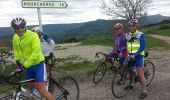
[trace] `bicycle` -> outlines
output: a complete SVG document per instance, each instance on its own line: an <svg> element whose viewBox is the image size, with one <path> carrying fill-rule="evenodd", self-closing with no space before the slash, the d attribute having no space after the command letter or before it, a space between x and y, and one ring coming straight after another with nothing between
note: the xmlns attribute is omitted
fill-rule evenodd
<svg viewBox="0 0 170 100"><path fill-rule="evenodd" d="M128 59L127 63L125 63L124 70L122 74L120 71L115 72L114 75L111 86L112 92L115 97L120 98L126 95L127 94L129 89L127 89L127 87L130 83L130 77L131 75L134 82L135 83L141 82L140 81L139 77L135 74L133 73L134 67L134 60ZM150 85L154 77L155 73L155 68L154 64L150 61L148 60L144 60L144 76L145 78L147 83L146 84L147 88ZM146 51L145 58L149 57L148 56L148 53ZM120 79L122 79L122 83L121 84L119 83Z"/></svg>
<svg viewBox="0 0 170 100"><path fill-rule="evenodd" d="M56 100L70 100L79 100L80 90L79 91L79 86L76 80L70 76L64 76L55 79L52 75L51 70L52 72L52 67L50 67L50 73L48 77L48 91L52 93L56 98ZM17 75L22 73L14 70L13 74L7 77L2 76L4 77L3 78L6 82L10 84L17 85L17 87L12 94L8 95L4 97L0 98L0 100L7 100L11 99L20 100L20 99L25 100L32 100L30 99L36 100L40 100L43 98L38 94L40 93L36 93L37 95L29 91L22 87L22 84L28 82L32 81L35 79L25 80L21 80L21 75ZM17 77L18 81L16 82L10 79L15 79L12 77ZM52 62L54 62L54 59L52 59ZM32 98L29 98L30 97Z"/></svg>
<svg viewBox="0 0 170 100"><path fill-rule="evenodd" d="M16 65L11 61L6 59L10 58L8 57L13 58L13 54L11 53L9 49L6 50L4 50L0 52L0 75L5 75L10 73L16 68L12 67ZM0 83L3 83L3 80L0 76Z"/></svg>
<svg viewBox="0 0 170 100"><path fill-rule="evenodd" d="M111 69L114 73L116 70L120 70L118 68L118 62L117 64L118 60L118 56L116 56L107 62L106 63L105 59L107 56L107 54L101 52L97 52L95 55L95 57L99 58L99 54L101 54L103 57L102 61L100 62L95 71L93 75L93 80L94 84L99 84L97 83L101 82L104 77L105 76L108 65L110 65L112 69Z"/></svg>
<svg viewBox="0 0 170 100"><path fill-rule="evenodd" d="M63 75L63 73L61 74L61 73L57 72L58 75L60 74L62 75L57 79L59 81L57 82L54 78L53 76L52 78L52 74L55 73L57 73L53 71L57 68L57 60L53 54L49 56L49 79L48 77L49 81L49 85L48 88L49 92L50 92L56 96L57 96L57 100L61 100L63 98L66 100L79 100L80 98L80 91L78 82L72 77L69 75ZM66 97L70 95L71 94L75 96L71 96L68 98ZM75 89L74 90L73 85L75 85ZM60 92L62 93L59 93Z"/></svg>

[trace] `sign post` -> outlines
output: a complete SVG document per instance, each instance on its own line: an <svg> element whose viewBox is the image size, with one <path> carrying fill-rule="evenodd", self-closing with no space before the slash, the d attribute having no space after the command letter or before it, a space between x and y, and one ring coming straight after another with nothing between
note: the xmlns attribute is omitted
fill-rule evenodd
<svg viewBox="0 0 170 100"><path fill-rule="evenodd" d="M64 1L56 1L52 0L54 1L46 0L22 0L21 3L23 8L37 8L38 17L39 21L39 25L42 31L43 31L42 25L41 16L40 8L65 8L69 5Z"/></svg>

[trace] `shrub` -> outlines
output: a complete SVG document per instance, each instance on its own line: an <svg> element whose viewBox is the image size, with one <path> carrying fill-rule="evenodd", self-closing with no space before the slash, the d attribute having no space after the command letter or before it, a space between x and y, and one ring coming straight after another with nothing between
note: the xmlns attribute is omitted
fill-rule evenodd
<svg viewBox="0 0 170 100"><path fill-rule="evenodd" d="M162 25L159 27L159 31L160 30L170 29L170 26L168 25Z"/></svg>

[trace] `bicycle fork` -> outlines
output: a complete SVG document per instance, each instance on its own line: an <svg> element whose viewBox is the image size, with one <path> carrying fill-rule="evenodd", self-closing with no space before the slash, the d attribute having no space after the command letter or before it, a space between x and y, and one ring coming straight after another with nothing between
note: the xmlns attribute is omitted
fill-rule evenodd
<svg viewBox="0 0 170 100"><path fill-rule="evenodd" d="M16 90L13 91L13 96L12 97L16 99L14 100L19 100L19 98L21 94L21 88L19 87L17 87Z"/></svg>
<svg viewBox="0 0 170 100"><path fill-rule="evenodd" d="M56 100L61 100L63 98L66 100L67 100L67 95L69 95L69 93L66 89L65 91L64 89L63 94L59 95L61 96L56 97Z"/></svg>

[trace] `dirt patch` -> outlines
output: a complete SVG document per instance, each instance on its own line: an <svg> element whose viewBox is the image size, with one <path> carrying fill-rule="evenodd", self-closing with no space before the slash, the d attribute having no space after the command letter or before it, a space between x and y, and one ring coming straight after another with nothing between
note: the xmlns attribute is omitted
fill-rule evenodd
<svg viewBox="0 0 170 100"><path fill-rule="evenodd" d="M158 100L162 99L166 100L170 100L170 94L169 90L170 86L170 70L169 66L170 58L170 51L160 48L155 48L157 49L149 49L149 55L148 59L155 63L156 69L155 77L151 85L148 87L148 91L149 95L145 100ZM81 100L121 100L114 97L111 91L111 83L113 76L108 74L100 84L96 85L92 82L92 76L88 76L85 80L82 81L80 79L79 82L81 93ZM111 48L110 47L98 46L79 46L73 47L75 46L71 46L66 49L62 51L59 50L55 52L57 58L70 56L68 55L77 55L85 59L93 61L97 60L94 56L97 51L107 52L111 50ZM141 92L140 85L138 84L136 84L133 90L129 92L126 96L121 99L122 100L138 100L138 97ZM82 76L84 76L83 73Z"/></svg>

